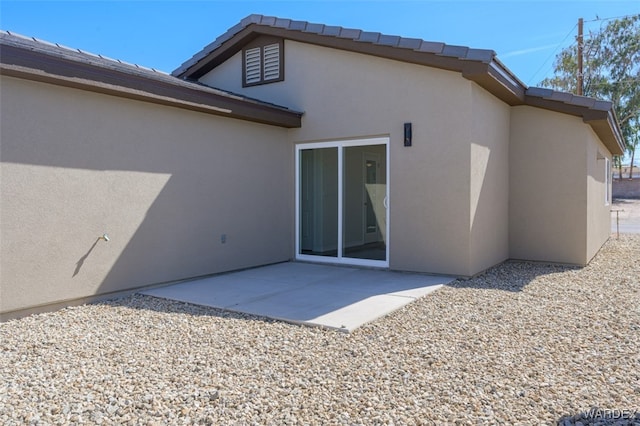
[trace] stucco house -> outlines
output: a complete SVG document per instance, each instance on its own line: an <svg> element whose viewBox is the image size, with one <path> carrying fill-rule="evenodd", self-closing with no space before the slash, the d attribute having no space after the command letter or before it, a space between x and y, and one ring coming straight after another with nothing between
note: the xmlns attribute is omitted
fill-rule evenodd
<svg viewBox="0 0 640 426"><path fill-rule="evenodd" d="M185 62L172 75L5 32L1 33L1 133L0 312L5 319L155 284L291 260L324 262L469 277L510 258L586 265L610 235L611 157L623 153L623 143L611 103L524 85L496 58L496 52L252 14Z"/></svg>

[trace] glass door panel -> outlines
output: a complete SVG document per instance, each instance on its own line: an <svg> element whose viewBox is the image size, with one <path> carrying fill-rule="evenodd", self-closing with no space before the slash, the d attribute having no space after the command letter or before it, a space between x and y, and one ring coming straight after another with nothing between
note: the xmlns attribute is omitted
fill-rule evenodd
<svg viewBox="0 0 640 426"><path fill-rule="evenodd" d="M300 150L299 167L300 186L299 225L299 254L320 256L337 257L338 249L338 147Z"/></svg>
<svg viewBox="0 0 640 426"><path fill-rule="evenodd" d="M377 260L386 261L386 224L387 220L386 197L386 145L381 145L345 146L343 153L343 243L342 256L348 258Z"/></svg>

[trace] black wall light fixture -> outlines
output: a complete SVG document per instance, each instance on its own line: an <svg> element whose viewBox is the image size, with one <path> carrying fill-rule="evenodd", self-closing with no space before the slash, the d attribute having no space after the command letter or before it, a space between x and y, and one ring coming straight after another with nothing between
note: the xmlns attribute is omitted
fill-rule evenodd
<svg viewBox="0 0 640 426"><path fill-rule="evenodd" d="M410 123L404 123L404 146L407 147L412 146L412 123L408 122Z"/></svg>

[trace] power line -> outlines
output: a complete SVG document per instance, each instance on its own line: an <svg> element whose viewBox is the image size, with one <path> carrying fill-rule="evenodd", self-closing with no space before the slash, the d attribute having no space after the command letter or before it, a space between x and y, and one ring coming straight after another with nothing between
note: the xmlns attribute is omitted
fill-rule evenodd
<svg viewBox="0 0 640 426"><path fill-rule="evenodd" d="M570 35L571 35L578 25L579 24L575 24L554 50L531 77L527 80L527 84L530 85L532 81L547 64L551 58L555 56L558 50L564 43ZM631 17L640 16L640 14L629 14L627 15L622 15L613 17L601 18L598 17L594 19L588 20L584 20L583 23L596 22L601 21L601 22L605 21L628 18ZM624 80L627 81L636 81L635 80Z"/></svg>
<svg viewBox="0 0 640 426"><path fill-rule="evenodd" d="M602 32L604 29L605 22L608 21L628 18L632 18L636 17L640 18L640 13L635 13L637 14L630 14L617 16L613 17L602 18L596 17L595 19L589 20L585 20L584 23L600 22L599 29ZM591 29L589 32L591 33Z"/></svg>
<svg viewBox="0 0 640 426"><path fill-rule="evenodd" d="M569 31L563 39L556 47L553 51L542 64L535 73L531 76L527 82L528 86L531 82L536 76L546 65L549 60L556 55L556 53L558 50L572 33L577 26L577 24L574 24L570 31Z"/></svg>
<svg viewBox="0 0 640 426"><path fill-rule="evenodd" d="M623 15L614 17L602 18L597 18L590 20L584 20L584 22L588 22L605 21L617 19L622 19L631 17L640 16L640 14L630 14L628 15Z"/></svg>

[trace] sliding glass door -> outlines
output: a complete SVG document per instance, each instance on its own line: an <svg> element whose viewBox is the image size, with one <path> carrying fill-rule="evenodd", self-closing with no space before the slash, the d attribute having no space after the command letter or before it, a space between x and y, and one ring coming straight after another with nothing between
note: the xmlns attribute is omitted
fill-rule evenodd
<svg viewBox="0 0 640 426"><path fill-rule="evenodd" d="M388 138L297 145L296 150L296 259L388 267L388 247L387 243L388 225L388 169L387 165L388 149Z"/></svg>

